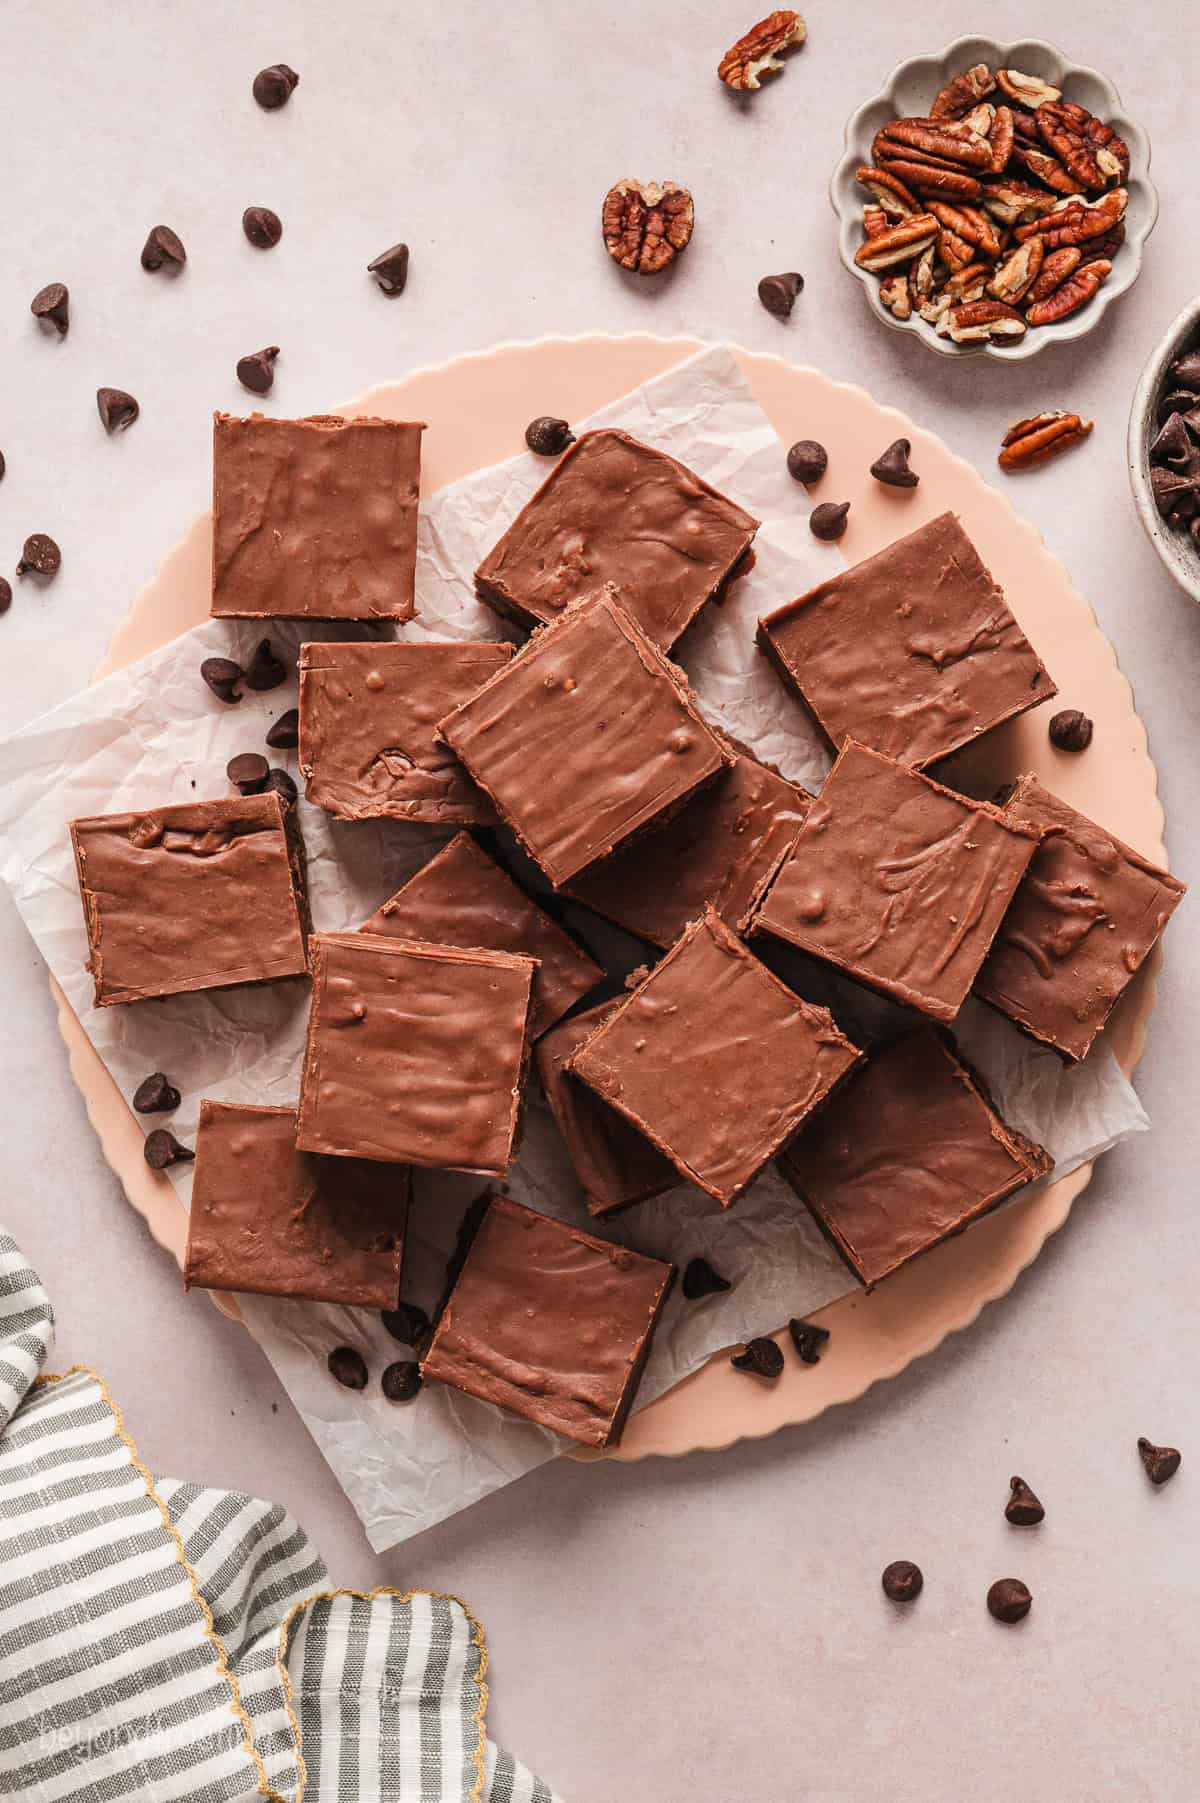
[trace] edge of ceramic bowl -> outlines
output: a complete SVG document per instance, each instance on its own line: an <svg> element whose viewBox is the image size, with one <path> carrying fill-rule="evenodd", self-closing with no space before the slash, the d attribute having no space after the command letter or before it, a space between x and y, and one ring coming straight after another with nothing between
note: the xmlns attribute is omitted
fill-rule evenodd
<svg viewBox="0 0 1200 1803"><path fill-rule="evenodd" d="M1159 341L1146 364L1136 386L1131 405L1127 435L1127 455L1130 484L1139 519L1165 569L1192 600L1200 602L1200 557L1189 538L1174 531L1158 512L1150 483L1149 446L1151 442L1154 401L1169 366L1177 355L1183 342L1200 328L1200 296L1196 296L1178 312Z"/></svg>

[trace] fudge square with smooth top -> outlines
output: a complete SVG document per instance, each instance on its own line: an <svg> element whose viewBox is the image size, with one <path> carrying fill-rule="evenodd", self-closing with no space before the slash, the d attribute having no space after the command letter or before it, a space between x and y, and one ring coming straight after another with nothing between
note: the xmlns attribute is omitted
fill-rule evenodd
<svg viewBox="0 0 1200 1803"><path fill-rule="evenodd" d="M862 1055L839 1031L829 1011L804 1002L757 960L711 909L707 909L608 1020L599 1025L566 1066L671 1159L682 1176L728 1207L804 1120L823 1103Z"/></svg>
<svg viewBox="0 0 1200 1803"><path fill-rule="evenodd" d="M760 522L675 459L613 428L585 432L567 451L474 574L477 593L484 602L528 628L559 618L565 607L608 583L645 633L664 651L671 647L705 603L723 588L749 549Z"/></svg>
<svg viewBox="0 0 1200 1803"><path fill-rule="evenodd" d="M1044 788L1029 774L1018 781L1004 812L1042 832L1040 844L1003 920L975 985L975 993L1071 1063L1083 1059L1120 997L1153 948L1186 890L1184 885Z"/></svg>
<svg viewBox="0 0 1200 1803"><path fill-rule="evenodd" d="M317 620L406 621L415 612L415 568L422 423L359 417L320 416L291 420L252 415L243 419L218 412L214 417L213 615L259 619L293 618Z"/></svg>
<svg viewBox="0 0 1200 1803"><path fill-rule="evenodd" d="M683 673L659 652L607 592L568 610L559 621L536 632L519 654L472 698L440 723L442 736L555 887L560 887L672 810L734 760L731 752L701 718Z"/></svg>
<svg viewBox="0 0 1200 1803"><path fill-rule="evenodd" d="M492 1197L440 1319L422 1369L425 1377L446 1383L581 1443L602 1448L617 1440L641 1377L658 1317L674 1274L672 1265L595 1238L503 1196Z"/></svg>
<svg viewBox="0 0 1200 1803"><path fill-rule="evenodd" d="M438 720L473 694L513 657L513 648L504 642L309 642L300 647L299 758L308 800L343 820L385 817L431 824L482 824L494 821L494 809L436 734Z"/></svg>
<svg viewBox="0 0 1200 1803"><path fill-rule="evenodd" d="M459 833L363 924L364 933L519 953L536 959L530 1033L536 1039L604 978L604 970L466 833Z"/></svg>
<svg viewBox="0 0 1200 1803"><path fill-rule="evenodd" d="M785 1176L854 1273L868 1288L915 1256L956 1233L1028 1182L1049 1172L1053 1161L1045 1150L1004 1123L978 1079L937 1029L922 1028L873 1053L823 1110L788 1146L779 1160Z"/></svg>
<svg viewBox="0 0 1200 1803"><path fill-rule="evenodd" d="M602 1217L675 1187L680 1179L676 1167L620 1114L567 1068L573 1054L602 1022L613 1016L624 1000L618 997L559 1022L539 1043L536 1054L543 1090L591 1215Z"/></svg>
<svg viewBox="0 0 1200 1803"><path fill-rule="evenodd" d="M410 1191L410 1168L347 1158L318 1157L295 1148L296 1116L292 1108L224 1104L205 1099L201 1103L184 1272L184 1285L386 1309L395 1308L399 1293L403 1242Z"/></svg>
<svg viewBox="0 0 1200 1803"><path fill-rule="evenodd" d="M769 934L835 965L866 985L943 1022L954 1020L977 975L1006 910L1038 846L1038 829L989 804L970 801L905 765L850 741L839 755L791 850L751 917L750 937Z"/></svg>
<svg viewBox="0 0 1200 1803"><path fill-rule="evenodd" d="M308 914L301 851L289 843L280 796L268 794L175 804L156 809L76 819L70 825L97 1006L299 975L306 973Z"/></svg>
<svg viewBox="0 0 1200 1803"><path fill-rule="evenodd" d="M313 992L301 1079L297 1145L305 1151L502 1175L510 1162L518 1123L534 960L520 956L347 933L313 935Z"/></svg>
<svg viewBox="0 0 1200 1803"><path fill-rule="evenodd" d="M948 511L759 621L758 641L788 687L800 698L835 749L852 739L919 768L940 759L1008 719L1056 694L1056 687L1017 624L1001 591L954 514Z"/></svg>

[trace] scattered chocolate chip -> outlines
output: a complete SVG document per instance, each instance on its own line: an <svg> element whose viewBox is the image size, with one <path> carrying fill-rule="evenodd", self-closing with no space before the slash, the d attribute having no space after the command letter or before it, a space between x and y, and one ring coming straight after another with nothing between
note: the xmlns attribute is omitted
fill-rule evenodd
<svg viewBox="0 0 1200 1803"><path fill-rule="evenodd" d="M227 703L237 703L242 697L238 686L243 679L242 667L229 658L215 656L204 659L200 667L201 677L217 697Z"/></svg>
<svg viewBox="0 0 1200 1803"><path fill-rule="evenodd" d="M765 1337L755 1337L748 1341L743 1352L731 1356L730 1362L735 1368L772 1380L777 1379L783 1371L784 1361L782 1351L772 1339Z"/></svg>
<svg viewBox="0 0 1200 1803"><path fill-rule="evenodd" d="M286 104L300 80L299 75L287 65L281 63L261 69L254 78L252 85L253 99L265 110L277 110Z"/></svg>
<svg viewBox="0 0 1200 1803"><path fill-rule="evenodd" d="M365 1390L368 1379L367 1366L361 1354L353 1348L343 1346L333 1349L328 1356L327 1363L330 1373L341 1386L357 1390Z"/></svg>
<svg viewBox="0 0 1200 1803"><path fill-rule="evenodd" d="M820 503L812 512L809 522L811 533L820 540L831 541L840 539L846 530L847 518L850 507L850 502L836 503Z"/></svg>
<svg viewBox="0 0 1200 1803"><path fill-rule="evenodd" d="M787 465L789 473L795 481L807 485L817 482L825 473L828 462L828 453L818 441L802 440L793 444L787 454Z"/></svg>
<svg viewBox="0 0 1200 1803"><path fill-rule="evenodd" d="M57 574L61 566L61 551L56 542L46 534L37 533L29 536L24 543L21 557L16 566L16 575L21 576L31 573L48 580Z"/></svg>
<svg viewBox="0 0 1200 1803"><path fill-rule="evenodd" d="M181 1099L179 1091L162 1072L153 1072L138 1085L133 1097L133 1107L138 1113L149 1113L171 1111L178 1107Z"/></svg>
<svg viewBox="0 0 1200 1803"><path fill-rule="evenodd" d="M227 779L245 796L261 793L266 788L269 772L267 760L259 753L245 753L236 755L229 760L226 769Z"/></svg>
<svg viewBox="0 0 1200 1803"><path fill-rule="evenodd" d="M529 450L540 456L558 457L576 439L567 421L551 416L540 416L532 421L526 429L524 437Z"/></svg>
<svg viewBox="0 0 1200 1803"><path fill-rule="evenodd" d="M274 211L265 207L253 206L245 209L242 218L243 232L249 243L256 248L265 250L275 247L282 237L282 222Z"/></svg>
<svg viewBox="0 0 1200 1803"><path fill-rule="evenodd" d="M382 1311L380 1317L381 1323L389 1334L403 1345L418 1346L430 1330L430 1319L424 1309L413 1303L399 1302L395 1309Z"/></svg>
<svg viewBox="0 0 1200 1803"><path fill-rule="evenodd" d="M178 235L170 228L164 225L156 225L151 229L141 252L141 265L148 273L165 269L172 273L180 271L187 262L186 251Z"/></svg>
<svg viewBox="0 0 1200 1803"><path fill-rule="evenodd" d="M100 418L106 432L110 435L119 430L125 430L138 418L140 410L137 400L127 392L109 387L102 387L97 390L97 406Z"/></svg>
<svg viewBox="0 0 1200 1803"><path fill-rule="evenodd" d="M386 1367L382 1374L381 1385L385 1397L391 1402L407 1402L414 1399L422 1387L422 1377L419 1363L415 1361L396 1361Z"/></svg>
<svg viewBox="0 0 1200 1803"><path fill-rule="evenodd" d="M775 317L786 320L790 317L797 297L804 285L802 275L794 271L762 277L757 286L757 293L762 306Z"/></svg>
<svg viewBox="0 0 1200 1803"><path fill-rule="evenodd" d="M285 806L289 806L298 800L297 786L288 772L280 768L273 768L269 771L264 786L264 792L272 792L279 795Z"/></svg>
<svg viewBox="0 0 1200 1803"><path fill-rule="evenodd" d="M1004 1623L1011 1624L1021 1621L1029 1612L1033 1598L1027 1586L1019 1579L1009 1578L998 1580L992 1584L987 1593L987 1607L993 1618Z"/></svg>
<svg viewBox="0 0 1200 1803"><path fill-rule="evenodd" d="M242 385L251 392L262 395L269 393L273 386L275 361L280 353L280 346L271 346L239 358L236 368L237 376Z"/></svg>
<svg viewBox="0 0 1200 1803"><path fill-rule="evenodd" d="M1079 710L1069 709L1056 713L1049 722L1048 733L1052 745L1059 750L1071 753L1083 752L1093 739L1093 721Z"/></svg>
<svg viewBox="0 0 1200 1803"><path fill-rule="evenodd" d="M1157 1486L1164 1484L1178 1472L1183 1456L1176 1448L1156 1445L1143 1437L1137 1440L1137 1447L1147 1475L1152 1483Z"/></svg>
<svg viewBox="0 0 1200 1803"><path fill-rule="evenodd" d="M407 280L410 253L407 243L397 242L367 265L368 273L374 276L381 290L390 297L399 296L404 290Z"/></svg>
<svg viewBox="0 0 1200 1803"><path fill-rule="evenodd" d="M69 292L66 286L60 283L51 283L39 290L31 302L31 314L45 327L53 331L61 338L67 335L69 328Z"/></svg>
<svg viewBox="0 0 1200 1803"><path fill-rule="evenodd" d="M1036 1525L1044 1519L1045 1510L1037 1496L1021 1477L1014 1476L1010 1478L1011 1494L1004 1511L1006 1519L1013 1525L1024 1526Z"/></svg>
<svg viewBox="0 0 1200 1803"><path fill-rule="evenodd" d="M923 1575L919 1566L909 1560L897 1560L886 1566L881 1577L882 1588L891 1601L899 1603L910 1603L918 1597L923 1588Z"/></svg>
<svg viewBox="0 0 1200 1803"><path fill-rule="evenodd" d="M162 1127L151 1131L146 1137L143 1150L146 1164L153 1170L162 1170L178 1162L192 1161L195 1156L194 1152L180 1143L173 1133Z"/></svg>
<svg viewBox="0 0 1200 1803"><path fill-rule="evenodd" d="M267 746L274 749L289 749L297 747L299 742L298 719L298 709L292 708L281 715L268 730L265 736Z"/></svg>
<svg viewBox="0 0 1200 1803"><path fill-rule="evenodd" d="M270 640L265 637L258 645L252 659L245 672L247 686L256 691L267 691L284 682L288 674L285 664L272 652Z"/></svg>
<svg viewBox="0 0 1200 1803"><path fill-rule="evenodd" d="M0 615L5 614L10 608L13 596L11 584L4 578L0 578Z"/></svg>
<svg viewBox="0 0 1200 1803"><path fill-rule="evenodd" d="M882 484L898 488L911 489L918 485L919 476L909 468L908 460L911 449L910 440L899 438L889 445L870 467L870 474Z"/></svg>
<svg viewBox="0 0 1200 1803"><path fill-rule="evenodd" d="M789 1321L789 1331L796 1353L804 1364L814 1365L819 1361L823 1347L830 1337L830 1330L808 1322L794 1318Z"/></svg>
<svg viewBox="0 0 1200 1803"><path fill-rule="evenodd" d="M681 1284L683 1296L688 1300L697 1300L713 1294L728 1292L732 1286L730 1281L725 1279L703 1257L696 1257L689 1262L685 1269Z"/></svg>

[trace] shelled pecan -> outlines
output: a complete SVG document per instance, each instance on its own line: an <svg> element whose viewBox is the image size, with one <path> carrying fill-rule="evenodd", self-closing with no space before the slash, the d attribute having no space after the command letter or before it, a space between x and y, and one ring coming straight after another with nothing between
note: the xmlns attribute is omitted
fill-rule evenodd
<svg viewBox="0 0 1200 1803"><path fill-rule="evenodd" d="M1057 287L1048 297L1027 307L1026 318L1030 325L1038 326L1056 323L1074 313L1090 301L1111 272L1112 264L1106 259L1098 259L1082 264Z"/></svg>
<svg viewBox="0 0 1200 1803"><path fill-rule="evenodd" d="M1019 470L1048 460L1082 441L1093 429L1093 422L1083 420L1078 414L1061 411L1048 411L1015 423L1005 434L998 457L1001 466L1009 470Z"/></svg>

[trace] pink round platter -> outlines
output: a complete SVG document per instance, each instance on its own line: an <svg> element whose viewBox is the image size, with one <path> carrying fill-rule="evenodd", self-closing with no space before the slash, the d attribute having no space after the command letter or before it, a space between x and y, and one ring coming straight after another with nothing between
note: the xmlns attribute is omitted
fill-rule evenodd
<svg viewBox="0 0 1200 1803"><path fill-rule="evenodd" d="M1068 758L1050 748L1043 720L1027 714L991 735L955 767L970 784L999 784L1026 770L1154 861L1166 864L1155 772L1130 688L1089 606L1037 534L999 493L932 435L856 387L836 383L813 369L738 350L737 361L784 445L804 436L823 441L842 475L839 496L851 500L850 528L837 550L851 564L949 507L957 512L1069 702L1093 717L1104 758ZM999 1210L896 1274L870 1294L849 1293L813 1318L834 1330L825 1355L814 1368L790 1359L775 1386L748 1385L721 1355L629 1420L621 1445L606 1457L627 1460L721 1448L814 1418L832 1404L850 1401L971 1323L987 1303L1005 1295L1066 1216L1091 1175L1087 1165ZM338 412L426 420L422 489L427 492L513 454L539 398L576 421L702 348L697 340L597 336L503 346L421 371L370 391ZM142 1129L59 991L59 1021L72 1069L108 1161L156 1240L182 1263L187 1218L170 1183L144 1163ZM170 553L118 628L97 678L133 662L208 617L211 523L205 514ZM1139 1060L1154 999L1157 953L1139 972L1107 1027L1107 1040L1127 1074ZM910 437L922 484L914 494L885 489L868 477L868 464L897 436ZM234 1298L213 1298L234 1317Z"/></svg>

